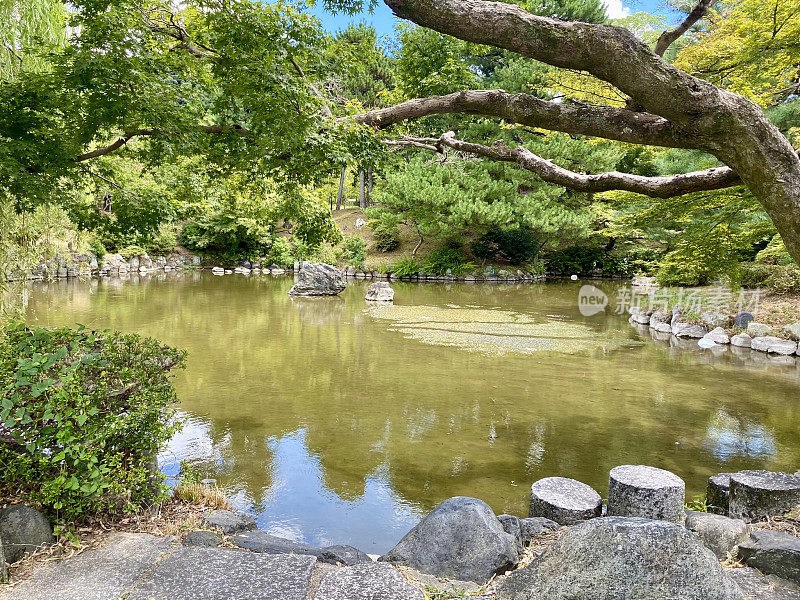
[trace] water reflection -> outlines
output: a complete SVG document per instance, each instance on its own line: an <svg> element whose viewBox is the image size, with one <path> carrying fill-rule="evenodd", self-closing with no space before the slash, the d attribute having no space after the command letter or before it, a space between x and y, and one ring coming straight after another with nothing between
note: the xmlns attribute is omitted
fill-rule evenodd
<svg viewBox="0 0 800 600"><path fill-rule="evenodd" d="M691 344L653 341L649 329L639 332L617 315L582 317L576 301L580 284L512 285L395 284L397 306L503 308L542 323L557 319L622 341L613 347L569 353L547 352L493 356L408 339L388 321L371 317L362 298L370 282L355 282L338 298L289 298L290 278L224 276L201 273L169 273L127 280L62 281L32 286L28 311L30 321L40 324L83 324L140 332L189 350L189 365L175 380L188 424L162 458L164 471L174 475L181 459L196 461L229 492L239 506L253 511L263 529L311 543L351 543L373 553L387 550L425 512L447 497L466 494L487 500L497 512L526 515L530 482L543 476L561 475L579 478L605 494L609 469L620 463L645 463L669 469L686 478L689 494L701 493L710 474L748 468L797 469L800 463L798 367L732 350L716 354ZM600 283L611 298L616 294L616 284Z"/></svg>

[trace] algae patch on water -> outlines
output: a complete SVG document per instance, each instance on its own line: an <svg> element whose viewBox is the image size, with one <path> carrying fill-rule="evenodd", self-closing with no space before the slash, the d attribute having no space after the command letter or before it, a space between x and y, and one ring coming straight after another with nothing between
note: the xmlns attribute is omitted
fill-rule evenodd
<svg viewBox="0 0 800 600"><path fill-rule="evenodd" d="M514 353L529 354L542 351L569 353L596 350L613 350L632 342L620 336L609 337L609 332L599 332L584 324L558 320L538 320L530 316L506 310L473 308L450 305L446 307L386 305L368 308L366 312L374 318L391 321L390 331L400 332L407 338L433 345L456 347L469 351L495 355Z"/></svg>

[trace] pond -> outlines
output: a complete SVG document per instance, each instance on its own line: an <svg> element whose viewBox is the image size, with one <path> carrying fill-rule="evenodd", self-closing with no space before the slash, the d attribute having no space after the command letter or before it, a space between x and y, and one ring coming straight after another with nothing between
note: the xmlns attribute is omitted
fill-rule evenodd
<svg viewBox="0 0 800 600"><path fill-rule="evenodd" d="M356 281L337 298L289 298L290 277L215 275L205 272L183 272L123 280L61 281L31 285L28 309L29 323L41 325L83 325L141 333L189 350L188 368L175 378L186 424L160 459L163 470L174 477L182 460L194 461L225 490L239 509L250 511L264 531L315 545L352 544L369 553L384 553L431 508L448 497L463 495L484 499L497 512L527 516L530 483L544 476L568 476L587 482L605 496L609 469L622 463L648 464L668 469L686 479L688 496L703 493L707 478L714 473L751 468L795 471L800 463L799 367L743 360L737 356L656 344L612 311L585 318L578 310L579 283L565 282L529 285L395 284L395 307L368 308L363 299L368 282ZM621 283L595 283L613 298Z"/></svg>

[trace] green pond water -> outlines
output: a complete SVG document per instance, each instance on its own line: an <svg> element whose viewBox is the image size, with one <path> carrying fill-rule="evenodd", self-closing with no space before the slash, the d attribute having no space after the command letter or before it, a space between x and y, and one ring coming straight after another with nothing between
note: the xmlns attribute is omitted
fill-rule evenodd
<svg viewBox="0 0 800 600"><path fill-rule="evenodd" d="M186 425L159 459L166 474L174 476L182 459L195 462L228 492L238 509L250 511L265 531L316 545L348 543L374 554L386 551L440 501L458 494L482 498L497 512L527 516L530 483L545 476L573 476L606 494L609 469L622 463L648 464L672 470L686 480L688 497L701 493L710 474L747 468L795 471L800 467L800 376L797 364L725 351L700 351L694 343L657 343L612 310L587 318L578 311L579 281L531 285L395 284L395 306L368 307L363 298L368 282L354 282L337 298L289 298L292 278L186 272L123 280L61 281L30 286L27 313L32 325L87 325L141 333L189 350L188 368L175 377ZM621 283L594 283L614 299Z"/></svg>

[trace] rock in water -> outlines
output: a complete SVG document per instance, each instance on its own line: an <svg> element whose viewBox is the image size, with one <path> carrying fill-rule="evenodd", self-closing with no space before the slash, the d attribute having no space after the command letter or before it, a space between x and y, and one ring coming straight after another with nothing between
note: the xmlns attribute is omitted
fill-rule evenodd
<svg viewBox="0 0 800 600"><path fill-rule="evenodd" d="M715 600L743 600L743 596L736 585L724 573L714 554L703 546L692 533L676 523L624 517L604 517L581 523L570 528L530 566L514 572L497 586L497 598L501 600Z"/></svg>
<svg viewBox="0 0 800 600"><path fill-rule="evenodd" d="M680 522L684 520L685 484L683 480L671 472L650 466L623 465L613 468L610 473L608 504L608 516L626 516Z"/></svg>
<svg viewBox="0 0 800 600"><path fill-rule="evenodd" d="M729 516L747 521L757 520L770 516L784 515L800 505L800 477L784 473L759 470L760 471L747 471L731 474L730 479L729 508Z"/></svg>
<svg viewBox="0 0 800 600"><path fill-rule="evenodd" d="M800 538L794 536L787 533L774 531L759 531L751 533L751 539L739 546L739 557L744 560L750 566L754 567L767 574L775 575L784 579L800 584Z"/></svg>
<svg viewBox="0 0 800 600"><path fill-rule="evenodd" d="M515 537L505 532L501 524L489 506L481 500L465 497L454 497L443 502L417 525L391 550L378 560L411 567L425 573L466 581L485 582L494 575L514 566L518 561L517 542Z"/></svg>
<svg viewBox="0 0 800 600"><path fill-rule="evenodd" d="M392 302L394 297L394 290L391 288L389 282L381 281L371 284L365 297L365 300L369 301L386 302Z"/></svg>
<svg viewBox="0 0 800 600"><path fill-rule="evenodd" d="M572 525L579 522L600 516L602 509L602 500L599 494L589 486L573 479L561 477L549 477L538 480L531 486L530 517L544 517L562 525Z"/></svg>
<svg viewBox="0 0 800 600"><path fill-rule="evenodd" d="M313 600L425 600L422 592L410 583L392 565L377 563L370 563L339 569L329 573L324 577Z"/></svg>
<svg viewBox="0 0 800 600"><path fill-rule="evenodd" d="M743 520L733 519L717 514L692 511L686 511L686 528L696 533L706 547L713 551L718 558L725 559L729 554L734 555L737 546L749 538L750 527Z"/></svg>
<svg viewBox="0 0 800 600"><path fill-rule="evenodd" d="M5 561L9 564L15 563L28 553L33 552L40 548L51 544L55 542L50 524L42 513L32 508L22 505L13 505L0 510L0 538L5 556Z"/></svg>
<svg viewBox="0 0 800 600"><path fill-rule="evenodd" d="M298 281L289 291L289 295L310 296L338 295L346 288L346 279L344 273L336 267L322 263L311 263L303 261L300 268Z"/></svg>

